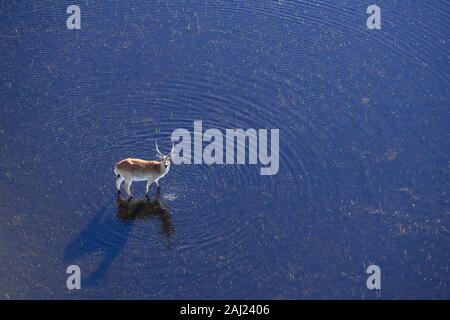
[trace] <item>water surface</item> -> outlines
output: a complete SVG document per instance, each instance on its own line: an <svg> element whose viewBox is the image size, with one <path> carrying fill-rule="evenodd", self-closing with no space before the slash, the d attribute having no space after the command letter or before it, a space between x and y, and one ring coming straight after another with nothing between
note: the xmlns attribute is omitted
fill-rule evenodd
<svg viewBox="0 0 450 320"><path fill-rule="evenodd" d="M368 2L344 1L111 1L105 2L77 1L82 13L82 30L66 30L67 1L42 1L29 4L2 2L0 9L0 298L136 298L140 299L207 298L298 299L325 298L450 298L449 150L450 8L448 1L376 1L382 11L382 30L366 29ZM160 195L153 188L150 201L144 201L145 183L132 184L138 199L128 203L116 198L113 165L124 157L155 158L155 138L162 149L169 150L171 132L177 128L193 130L193 120L202 120L204 128L280 128L280 171L274 176L261 176L255 165L174 165L161 182ZM74 263L82 269L82 290L69 292L66 287L66 267ZM382 269L382 291L376 292L366 289L366 268L373 263Z"/></svg>

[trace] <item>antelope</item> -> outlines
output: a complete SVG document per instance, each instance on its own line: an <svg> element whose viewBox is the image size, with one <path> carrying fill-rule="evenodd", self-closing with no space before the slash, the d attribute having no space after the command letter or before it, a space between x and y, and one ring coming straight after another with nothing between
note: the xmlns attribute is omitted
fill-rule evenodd
<svg viewBox="0 0 450 320"><path fill-rule="evenodd" d="M151 185L154 183L159 187L159 183L158 181L168 173L170 168L172 154L174 150L174 145L172 142L172 150L166 155L159 151L157 140L156 142L156 150L159 155L160 161L151 161L132 158L128 158L120 161L115 165L114 170L116 177L116 187L119 195L122 182L125 181L125 185L124 188L128 195L129 199L133 198L130 188L133 181L147 181L146 190L146 197L148 197Z"/></svg>

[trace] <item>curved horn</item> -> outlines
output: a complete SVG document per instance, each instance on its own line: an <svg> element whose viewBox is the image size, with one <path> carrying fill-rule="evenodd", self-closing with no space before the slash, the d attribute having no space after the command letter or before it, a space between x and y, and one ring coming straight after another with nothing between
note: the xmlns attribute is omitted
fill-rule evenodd
<svg viewBox="0 0 450 320"><path fill-rule="evenodd" d="M157 139L156 142L156 151L157 151L159 155L163 156L163 155L159 149L158 146Z"/></svg>

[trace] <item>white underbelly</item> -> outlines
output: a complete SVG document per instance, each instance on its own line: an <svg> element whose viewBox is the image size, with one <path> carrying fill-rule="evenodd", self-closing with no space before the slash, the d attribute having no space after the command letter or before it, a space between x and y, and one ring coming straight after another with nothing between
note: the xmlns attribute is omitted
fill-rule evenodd
<svg viewBox="0 0 450 320"><path fill-rule="evenodd" d="M143 176L137 176L136 178L136 176L132 178L132 181L147 181L149 177Z"/></svg>

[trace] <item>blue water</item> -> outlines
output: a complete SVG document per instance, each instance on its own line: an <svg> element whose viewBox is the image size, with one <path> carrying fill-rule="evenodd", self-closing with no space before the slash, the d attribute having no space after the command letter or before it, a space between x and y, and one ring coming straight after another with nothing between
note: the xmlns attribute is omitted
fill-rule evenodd
<svg viewBox="0 0 450 320"><path fill-rule="evenodd" d="M450 298L450 216L449 203L450 3L446 1L376 1L382 12L381 30L366 29L368 1L79 1L37 1L33 3L0 2L0 298L79 299L91 298L186 299L220 298L285 299L342 298L349 299ZM193 120L202 120L205 128L280 129L280 171L274 176L261 176L257 165L174 165L161 182L160 195L153 188L149 202L144 199L145 182L132 184L137 197L129 203L115 195L113 164L126 157L155 158L154 142L157 138L162 149L170 148L170 134L177 128L193 129ZM82 290L66 289L66 267L76 263L82 271ZM366 289L366 268L373 263L381 267L381 291ZM66 8L73 3L81 6L81 30L66 29Z"/></svg>

